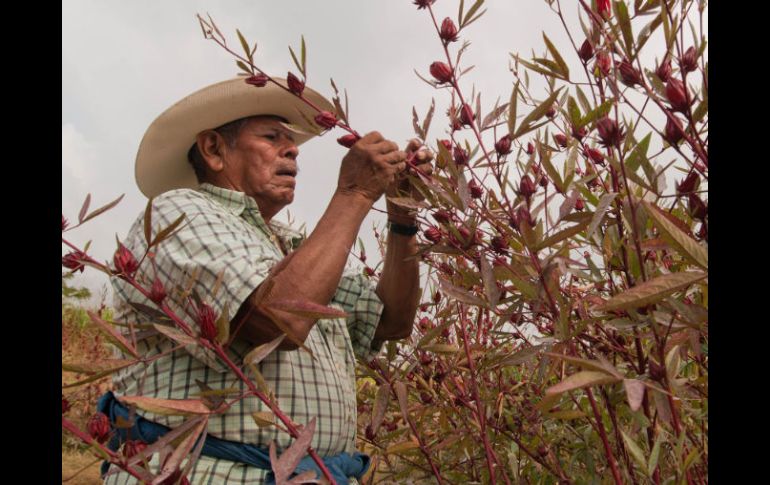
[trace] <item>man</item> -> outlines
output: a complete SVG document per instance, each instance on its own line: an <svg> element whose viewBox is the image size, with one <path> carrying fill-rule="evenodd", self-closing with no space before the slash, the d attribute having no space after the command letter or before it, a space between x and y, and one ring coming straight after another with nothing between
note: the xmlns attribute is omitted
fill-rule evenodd
<svg viewBox="0 0 770 485"><path fill-rule="evenodd" d="M232 339L226 353L238 365L250 350L285 333L259 308L254 296L273 268L281 268L272 275L271 301L300 300L343 309L349 317L314 321L288 312L275 312L291 336L257 366L281 408L295 423L304 424L317 419L311 446L322 458L355 451L356 421L355 358L370 360L387 340L409 337L419 298L419 277L414 214L387 202L390 230L382 274L377 288L363 275L343 271L364 217L383 194L395 195L399 188L409 188L404 178L406 153L374 131L354 144L342 159L337 187L315 229L307 238L272 217L293 201L297 181L299 147L318 129L307 125L317 113L292 94L272 84L257 89L240 78L211 85L174 104L150 125L141 143L136 162L137 183L144 194L151 198L152 235L184 214L184 222L172 236L153 248L135 276L148 289L155 283L154 299L163 303L197 330L195 294L218 315L234 316L230 322ZM146 362L126 368L114 375L114 395L139 395L167 399L194 399L202 389L236 389L230 400L248 388L214 355L195 345L182 345L151 329L145 332L134 328L138 350ZM279 453L291 443L290 435L274 426L258 424L252 416L269 410L257 397L249 396L233 404L225 413L209 417L208 435L234 443L249 443L266 449L275 440ZM264 483L268 471L236 461L202 455L188 476L191 482L226 484ZM122 280L115 280L117 320L138 323L153 321L138 303L155 308L152 302ZM138 258L148 252L142 214L130 229L124 245ZM184 417L140 412L146 420L170 427L179 426ZM134 478L112 466L105 484L134 483ZM334 111L331 103L307 87L302 95L323 110ZM422 171L431 173L430 153L419 151L416 162ZM418 150L416 139L408 144L407 151ZM301 342L311 353L297 347Z"/></svg>

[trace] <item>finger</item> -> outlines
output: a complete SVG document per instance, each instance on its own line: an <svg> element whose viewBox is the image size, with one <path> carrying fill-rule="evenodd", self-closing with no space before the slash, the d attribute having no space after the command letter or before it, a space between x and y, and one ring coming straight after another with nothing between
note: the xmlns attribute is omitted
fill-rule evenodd
<svg viewBox="0 0 770 485"><path fill-rule="evenodd" d="M426 149L422 149L417 152L415 156L415 160L420 163L429 162L429 161L434 159L434 155L431 150Z"/></svg>
<svg viewBox="0 0 770 485"><path fill-rule="evenodd" d="M402 151L397 150L397 151L390 152L382 155L381 159L387 163L392 165L401 163L406 161L407 157L406 153Z"/></svg>
<svg viewBox="0 0 770 485"><path fill-rule="evenodd" d="M414 138L409 140L406 148L405 151L409 152L413 152L419 149L422 145L421 141L418 139Z"/></svg>
<svg viewBox="0 0 770 485"><path fill-rule="evenodd" d="M377 143L372 145L372 150L379 154L388 154L392 152L396 152L400 150L397 144L389 140L384 140L384 139Z"/></svg>
<svg viewBox="0 0 770 485"><path fill-rule="evenodd" d="M373 131L368 133L363 137L361 141L362 141L366 144L376 144L385 139L378 131Z"/></svg>

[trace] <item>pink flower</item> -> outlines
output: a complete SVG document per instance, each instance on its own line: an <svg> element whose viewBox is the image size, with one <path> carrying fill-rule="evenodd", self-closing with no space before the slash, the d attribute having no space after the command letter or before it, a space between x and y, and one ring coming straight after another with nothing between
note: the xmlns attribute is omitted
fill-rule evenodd
<svg viewBox="0 0 770 485"><path fill-rule="evenodd" d="M500 138L495 144L495 149L500 156L505 155L511 153L511 139L510 135L506 134L506 135Z"/></svg>
<svg viewBox="0 0 770 485"><path fill-rule="evenodd" d="M670 77L666 85L666 96L674 111L686 112L690 104L688 100L687 91L683 83L677 79Z"/></svg>
<svg viewBox="0 0 770 485"><path fill-rule="evenodd" d="M167 295L164 287L160 280L156 277L152 285L149 296L150 300L160 305Z"/></svg>
<svg viewBox="0 0 770 485"><path fill-rule="evenodd" d="M483 189L477 184L475 180L471 180L468 184L468 188L470 192L471 197L477 199L481 198L483 194Z"/></svg>
<svg viewBox="0 0 770 485"><path fill-rule="evenodd" d="M458 37L457 36L458 31L453 21L448 17L443 20L440 30L440 37L445 43L457 41Z"/></svg>
<svg viewBox="0 0 770 485"><path fill-rule="evenodd" d="M337 119L335 115L328 111L322 111L316 115L314 119L317 124L322 127L326 129L331 129L335 127L337 123Z"/></svg>
<svg viewBox="0 0 770 485"><path fill-rule="evenodd" d="M287 82L289 90L296 95L299 96L301 95L305 87L305 83L295 76L293 73L289 72L287 76Z"/></svg>
<svg viewBox="0 0 770 485"><path fill-rule="evenodd" d="M442 237L441 232L438 228L434 226L430 226L426 231L425 229L424 234L425 238L434 243L438 243Z"/></svg>
<svg viewBox="0 0 770 485"><path fill-rule="evenodd" d="M360 138L360 137L354 134L349 134L341 137L336 140L339 144L348 148L352 147Z"/></svg>
<svg viewBox="0 0 770 485"><path fill-rule="evenodd" d="M110 425L109 418L104 413L98 412L91 416L87 423L87 430L90 436L99 443L104 443L109 438L110 430Z"/></svg>
<svg viewBox="0 0 770 485"><path fill-rule="evenodd" d="M213 309L208 305L202 302L201 305L196 308L197 312L197 320L200 327L202 337L210 341L215 341L217 334L217 330L216 323L217 317Z"/></svg>
<svg viewBox="0 0 770 485"><path fill-rule="evenodd" d="M597 12L602 18L607 19L611 16L611 4L610 0L597 0L596 5L597 3Z"/></svg>
<svg viewBox="0 0 770 485"><path fill-rule="evenodd" d="M448 83L452 81L452 71L449 65L439 61L435 61L430 66L430 72L433 77L440 83Z"/></svg>
<svg viewBox="0 0 770 485"><path fill-rule="evenodd" d="M259 73L259 74L246 78L245 83L258 87L264 87L267 83L269 79L265 74Z"/></svg>
<svg viewBox="0 0 770 485"><path fill-rule="evenodd" d="M589 61L593 55L593 48L589 40L585 39L584 43L581 46L578 52L579 57L585 62Z"/></svg>
<svg viewBox="0 0 770 485"><path fill-rule="evenodd" d="M62 259L62 266L74 271L79 271L82 273L84 269L83 261L85 257L85 253L78 251L74 251L65 255Z"/></svg>
<svg viewBox="0 0 770 485"><path fill-rule="evenodd" d="M118 249L115 253L113 260L115 267L119 273L130 276L138 269L138 262L130 251L120 242Z"/></svg>

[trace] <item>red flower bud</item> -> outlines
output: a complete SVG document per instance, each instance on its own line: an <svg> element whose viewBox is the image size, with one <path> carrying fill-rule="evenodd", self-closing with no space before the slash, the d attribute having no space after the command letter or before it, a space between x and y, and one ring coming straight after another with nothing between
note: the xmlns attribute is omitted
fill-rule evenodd
<svg viewBox="0 0 770 485"><path fill-rule="evenodd" d="M115 253L113 260L115 267L119 273L130 276L138 269L138 263L131 252L120 242L118 249Z"/></svg>
<svg viewBox="0 0 770 485"><path fill-rule="evenodd" d="M506 134L506 135L500 138L495 144L495 149L498 154L502 156L511 153L511 139L510 135Z"/></svg>
<svg viewBox="0 0 770 485"><path fill-rule="evenodd" d="M301 95L305 87L305 83L295 76L293 73L289 72L287 76L287 82L289 90L296 95L299 96Z"/></svg>
<svg viewBox="0 0 770 485"><path fill-rule="evenodd" d="M667 82L671 73L671 63L670 59L668 55L666 55L663 61L656 70L656 74L663 83Z"/></svg>
<svg viewBox="0 0 770 485"><path fill-rule="evenodd" d="M579 49L578 53L580 58L585 62L589 61L593 56L593 47L588 39L586 39Z"/></svg>
<svg viewBox="0 0 770 485"><path fill-rule="evenodd" d="M641 73L628 62L624 60L620 63L618 68L620 73L621 78L621 82L626 85L632 87L635 85L641 85L643 80L642 79Z"/></svg>
<svg viewBox="0 0 770 485"><path fill-rule="evenodd" d="M682 82L672 77L670 77L666 85L666 96L673 109L684 113L688 108L690 103L689 102L686 88Z"/></svg>
<svg viewBox="0 0 770 485"><path fill-rule="evenodd" d="M531 227L535 227L535 222L526 206L522 205L517 208L516 213L516 217L517 223L522 221L526 221ZM518 224L516 226L518 230Z"/></svg>
<svg viewBox="0 0 770 485"><path fill-rule="evenodd" d="M687 49L680 59L680 68L685 72L691 72L697 69L697 52L693 45Z"/></svg>
<svg viewBox="0 0 770 485"><path fill-rule="evenodd" d="M610 0L597 0L597 12L603 19L607 19L611 17L611 4Z"/></svg>
<svg viewBox="0 0 770 485"><path fill-rule="evenodd" d="M707 207L697 194L691 192L688 196L689 207L689 211L692 217L696 219L704 220L707 214Z"/></svg>
<svg viewBox="0 0 770 485"><path fill-rule="evenodd" d="M595 71L597 68L602 76L607 76L610 71L612 62L608 54L602 51L597 54L596 58L595 67Z"/></svg>
<svg viewBox="0 0 770 485"><path fill-rule="evenodd" d="M269 79L265 74L259 73L259 74L246 78L246 83L257 87L264 87L267 83Z"/></svg>
<svg viewBox="0 0 770 485"><path fill-rule="evenodd" d="M463 126L459 119L458 120L456 117L451 119L451 128L453 132L462 129Z"/></svg>
<svg viewBox="0 0 770 485"><path fill-rule="evenodd" d="M696 189L699 184L699 178L698 174L694 170L681 182L676 184L676 190L679 195L687 194L692 192Z"/></svg>
<svg viewBox="0 0 770 485"><path fill-rule="evenodd" d="M74 271L79 271L82 273L84 269L84 265L82 262L85 256L85 253L78 251L74 251L65 255L62 259L62 266Z"/></svg>
<svg viewBox="0 0 770 485"><path fill-rule="evenodd" d="M451 152L452 148L452 143L451 141L446 139L439 140L439 141L446 149L446 150Z"/></svg>
<svg viewBox="0 0 770 485"><path fill-rule="evenodd" d="M601 142L602 145L606 147L619 147L624 137L624 130L618 126L616 122L607 116L605 116L597 121L596 125Z"/></svg>
<svg viewBox="0 0 770 485"><path fill-rule="evenodd" d="M328 111L322 111L314 117L314 121L320 126L326 129L331 129L335 127L337 122L336 116L332 113Z"/></svg>
<svg viewBox="0 0 770 485"><path fill-rule="evenodd" d="M366 266L364 269L364 272L367 276L372 277L370 276L375 276L376 273L374 269L370 267Z"/></svg>
<svg viewBox="0 0 770 485"><path fill-rule="evenodd" d="M602 153L598 150L590 147L586 147L583 153L586 157L591 159L595 163L600 165L604 165L604 157Z"/></svg>
<svg viewBox="0 0 770 485"><path fill-rule="evenodd" d="M418 9L424 9L435 2L435 0L415 0L413 3L418 6Z"/></svg>
<svg viewBox="0 0 770 485"><path fill-rule="evenodd" d="M98 412L91 416L87 423L87 430L90 436L99 443L104 443L109 438L110 432L110 425L109 418L104 413Z"/></svg>
<svg viewBox="0 0 770 485"><path fill-rule="evenodd" d="M157 304L161 304L167 295L164 287L160 280L156 277L152 285L149 296L151 301L155 302Z"/></svg>
<svg viewBox="0 0 770 485"><path fill-rule="evenodd" d="M430 66L430 72L433 77L440 83L447 83L451 82L452 78L452 71L450 67L445 63L439 61L435 61Z"/></svg>
<svg viewBox="0 0 770 485"><path fill-rule="evenodd" d="M352 147L360 138L358 135L352 134L347 134L337 139L337 142L341 145L348 148Z"/></svg>
<svg viewBox="0 0 770 485"><path fill-rule="evenodd" d="M534 145L530 142L528 142L526 151L528 155L532 155L534 152Z"/></svg>
<svg viewBox="0 0 770 485"><path fill-rule="evenodd" d="M571 132L572 136L581 141L582 141L584 137L588 134L588 129L584 126L585 127L575 128L574 125Z"/></svg>
<svg viewBox="0 0 770 485"><path fill-rule="evenodd" d="M585 206L584 202L582 198L578 197L575 203L575 208L577 211L581 211L584 210Z"/></svg>
<svg viewBox="0 0 770 485"><path fill-rule="evenodd" d="M210 341L215 341L217 334L217 328L216 323L217 317L212 307L202 302L201 305L196 308L197 314L197 321L200 327L202 337Z"/></svg>
<svg viewBox="0 0 770 485"><path fill-rule="evenodd" d="M525 175L520 181L519 192L522 196L528 199L536 192L536 188L532 180L529 175Z"/></svg>
<svg viewBox="0 0 770 485"><path fill-rule="evenodd" d="M558 145L562 147L567 147L568 143L568 139L567 136L561 133L557 133L559 134L554 135L554 137Z"/></svg>
<svg viewBox="0 0 770 485"><path fill-rule="evenodd" d="M425 353L423 353L420 358L420 363L424 366L430 365L432 363L433 359L429 354Z"/></svg>
<svg viewBox="0 0 770 485"><path fill-rule="evenodd" d="M475 180L471 180L468 184L468 188L470 192L471 197L477 199L481 198L483 194L483 189L477 184Z"/></svg>
<svg viewBox="0 0 770 485"><path fill-rule="evenodd" d="M438 243L441 240L442 236L441 232L438 228L434 226L430 226L428 229L423 232L425 238L434 243Z"/></svg>
<svg viewBox="0 0 770 485"><path fill-rule="evenodd" d="M547 187L548 183L548 178L544 175L542 175L538 180L538 184L542 187Z"/></svg>
<svg viewBox="0 0 770 485"><path fill-rule="evenodd" d="M433 300L434 304L438 304L441 300L442 296L440 292L440 291L437 290L434 294L433 296Z"/></svg>
<svg viewBox="0 0 770 485"><path fill-rule="evenodd" d="M372 441L375 439L375 434L371 426L371 424L367 424L366 428L365 429L365 436L367 440Z"/></svg>
<svg viewBox="0 0 770 485"><path fill-rule="evenodd" d="M453 150L453 157L456 165L467 165L469 156L467 151L457 146L455 146Z"/></svg>
<svg viewBox="0 0 770 485"><path fill-rule="evenodd" d="M68 222L62 213L62 231L64 231L68 226Z"/></svg>
<svg viewBox="0 0 770 485"><path fill-rule="evenodd" d="M433 327L432 326L430 321L427 317L423 317L419 320L418 324L421 330L428 330Z"/></svg>
<svg viewBox="0 0 770 485"><path fill-rule="evenodd" d="M445 43L457 41L458 38L457 35L458 30L451 18L448 17L443 20L440 31L440 37Z"/></svg>
<svg viewBox="0 0 770 485"><path fill-rule="evenodd" d="M679 119L678 119L672 114L667 120L664 138L670 145L674 146L682 139L684 134L684 130L682 125Z"/></svg>
<svg viewBox="0 0 770 485"><path fill-rule="evenodd" d="M451 214L447 211L442 209L436 211L432 214L434 219L438 222L441 223L447 223L449 222L451 218Z"/></svg>
<svg viewBox="0 0 770 485"><path fill-rule="evenodd" d="M125 458L129 459L146 449L148 445L144 442L140 440L127 440L123 446L123 454Z"/></svg>
<svg viewBox="0 0 770 485"><path fill-rule="evenodd" d="M420 393L420 398L423 404L430 404L433 402L433 398L431 394L427 392L424 391Z"/></svg>
<svg viewBox="0 0 770 485"><path fill-rule="evenodd" d="M460 111L460 121L463 125L467 125L469 126L473 124L474 114L471 107L467 104L464 103Z"/></svg>
<svg viewBox="0 0 770 485"><path fill-rule="evenodd" d="M507 254L509 247L508 242L506 238L498 235L493 237L490 242L493 251L499 254Z"/></svg>
<svg viewBox="0 0 770 485"><path fill-rule="evenodd" d="M549 118L553 118L555 116L556 112L555 106L551 106L546 112L546 116Z"/></svg>
<svg viewBox="0 0 770 485"><path fill-rule="evenodd" d="M62 395L61 402L62 400L62 414L64 414L68 412L71 407L71 406L68 400Z"/></svg>

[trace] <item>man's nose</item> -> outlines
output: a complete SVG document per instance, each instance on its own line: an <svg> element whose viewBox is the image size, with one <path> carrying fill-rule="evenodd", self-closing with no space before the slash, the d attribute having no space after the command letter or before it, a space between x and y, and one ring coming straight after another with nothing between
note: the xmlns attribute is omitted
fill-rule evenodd
<svg viewBox="0 0 770 485"><path fill-rule="evenodd" d="M287 141L283 149L281 155L286 158L289 158L295 161L298 155L299 150L296 144L292 141Z"/></svg>

